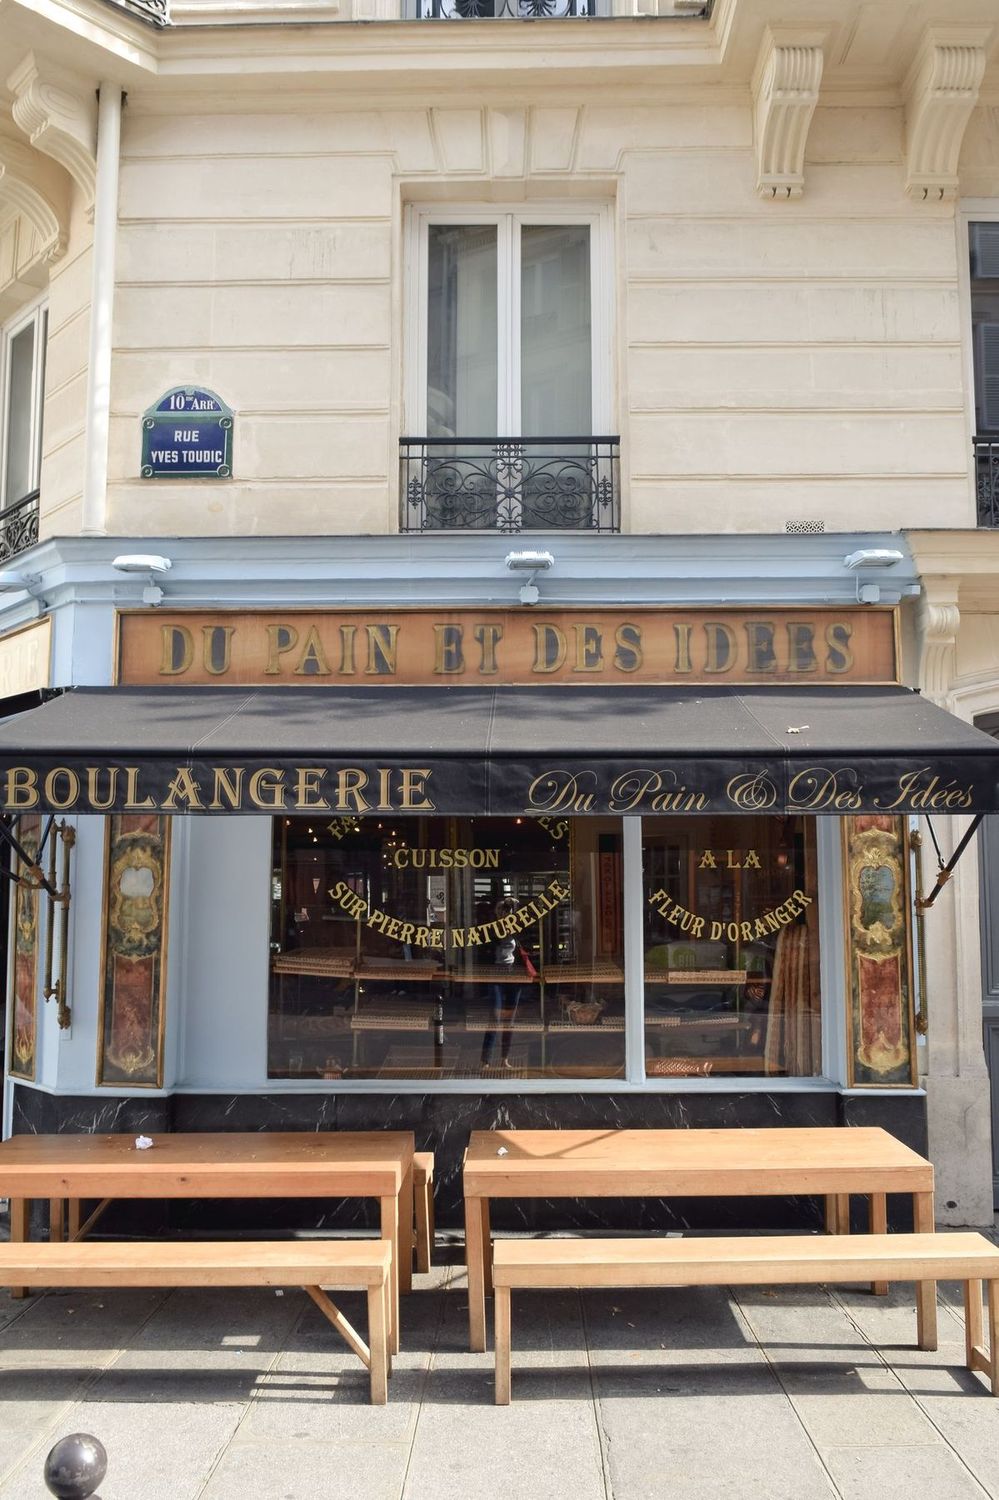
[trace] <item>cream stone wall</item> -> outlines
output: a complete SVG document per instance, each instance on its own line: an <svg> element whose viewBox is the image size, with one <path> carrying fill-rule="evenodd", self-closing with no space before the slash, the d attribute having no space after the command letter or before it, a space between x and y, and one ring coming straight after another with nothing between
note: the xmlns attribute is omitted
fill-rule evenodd
<svg viewBox="0 0 999 1500"><path fill-rule="evenodd" d="M622 433L623 527L638 532L783 531L788 522L822 522L827 530L972 525L954 204L912 201L904 192L902 107L819 105L809 135L804 196L793 202L758 197L750 92L723 91L712 105L677 101L589 104L516 100L433 108L333 109L329 96L297 95L295 112L216 99L210 110L136 90L125 111L114 342L108 531L135 534L386 532L397 526L397 439L410 431L403 404L403 205L407 200L609 202L615 207L613 430ZM213 388L236 411L233 481L139 481L140 413L171 386L198 382ZM987 154L989 124L981 124L967 149ZM72 495L67 477L56 490L68 519Z"/></svg>
<svg viewBox="0 0 999 1500"><path fill-rule="evenodd" d="M74 196L67 252L49 268L48 331L39 525L40 537L78 534L81 525L92 266L92 226L78 193Z"/></svg>

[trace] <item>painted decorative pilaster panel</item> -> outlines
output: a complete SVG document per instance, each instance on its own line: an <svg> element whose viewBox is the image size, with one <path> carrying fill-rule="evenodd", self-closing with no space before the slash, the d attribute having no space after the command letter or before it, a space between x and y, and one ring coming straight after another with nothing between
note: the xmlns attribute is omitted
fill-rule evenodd
<svg viewBox="0 0 999 1500"><path fill-rule="evenodd" d="M162 1087L168 911L170 819L166 816L128 814L107 819L97 1078L98 1086Z"/></svg>
<svg viewBox="0 0 999 1500"><path fill-rule="evenodd" d="M13 953L11 999L13 1015L12 1019L9 1076L31 1081L36 1078L37 1010L39 942L38 921L40 907L38 890L17 883L14 887L14 908L12 942ZM19 841L30 858L36 862L41 834L41 817L35 813L21 817L17 833ZM23 876L29 867L18 859L18 873Z"/></svg>
<svg viewBox="0 0 999 1500"><path fill-rule="evenodd" d="M844 818L846 926L849 1032L849 1086L908 1087L915 1083L915 1038L912 1010L912 966L907 914L910 908L905 820L887 815L861 815Z"/></svg>

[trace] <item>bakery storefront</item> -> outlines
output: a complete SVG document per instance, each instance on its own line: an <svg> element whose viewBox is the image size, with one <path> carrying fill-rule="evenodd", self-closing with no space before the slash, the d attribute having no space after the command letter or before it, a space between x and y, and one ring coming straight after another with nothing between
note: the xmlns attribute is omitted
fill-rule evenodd
<svg viewBox="0 0 999 1500"><path fill-rule="evenodd" d="M440 1222L457 1224L459 1159L469 1128L503 1125L881 1124L925 1150L925 1099L917 1085L922 1004L909 832L912 818L999 811L999 756L994 743L899 684L899 619L894 608L730 609L135 611L118 615L116 685L72 690L0 727L0 787L22 848L59 884L65 831L85 842L102 890L96 925L74 876L72 943L95 958L96 1006L77 993L72 1045L90 1056L100 1100L32 1087L37 1018L23 998L36 992L63 913L40 891L15 901L13 1129L411 1128L438 1156ZM811 1205L761 1205L760 1221L811 1214ZM635 1209L604 1204L585 1221L627 1223ZM724 1205L699 1204L700 1221L724 1220Z"/></svg>

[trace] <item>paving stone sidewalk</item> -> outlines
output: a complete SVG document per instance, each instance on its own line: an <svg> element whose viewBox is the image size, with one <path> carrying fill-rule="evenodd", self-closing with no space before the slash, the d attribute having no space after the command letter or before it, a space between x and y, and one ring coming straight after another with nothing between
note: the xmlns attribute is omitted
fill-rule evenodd
<svg viewBox="0 0 999 1500"><path fill-rule="evenodd" d="M403 1340L385 1408L367 1405L367 1376L301 1291L58 1292L16 1303L0 1290L0 1500L41 1500L43 1458L56 1438L78 1429L100 1436L111 1458L102 1500L476 1500L829 1500L963 1500L999 1496L999 1409L981 1376L965 1371L959 1289L942 1286L939 1351L915 1351L915 1314L907 1288L877 1299L861 1289L796 1288L514 1295L514 1404L493 1406L491 1356L468 1354L464 1268L457 1245L404 1304ZM363 1310L356 1295L336 1298L363 1328Z"/></svg>

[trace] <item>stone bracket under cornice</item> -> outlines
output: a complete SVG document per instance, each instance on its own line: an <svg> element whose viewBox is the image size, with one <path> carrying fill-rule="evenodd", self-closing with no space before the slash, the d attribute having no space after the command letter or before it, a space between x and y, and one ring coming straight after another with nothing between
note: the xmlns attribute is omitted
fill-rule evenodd
<svg viewBox="0 0 999 1500"><path fill-rule="evenodd" d="M37 233L43 259L52 262L66 251L69 235L70 185L64 172L28 145L0 132L0 203L9 202Z"/></svg>
<svg viewBox="0 0 999 1500"><path fill-rule="evenodd" d="M922 695L943 707L950 708L952 703L952 689L956 666L956 644L960 621L958 579L951 577L934 578L923 576L923 592L918 611L919 645L919 687Z"/></svg>
<svg viewBox="0 0 999 1500"><path fill-rule="evenodd" d="M757 175L756 190L764 198L790 199L801 197L804 187L804 158L807 135L818 99L824 63L823 38L813 34L778 34L768 31L762 45L752 81Z"/></svg>
<svg viewBox="0 0 999 1500"><path fill-rule="evenodd" d="M67 80L61 72L29 52L6 80L14 97L12 111L14 120L36 149L51 158L68 172L81 191L86 212L92 219L96 186L97 100L67 86Z"/></svg>
<svg viewBox="0 0 999 1500"><path fill-rule="evenodd" d="M906 102L906 191L912 199L935 202L954 199L959 192L958 165L964 133L977 102L986 64L988 30L933 30L926 32L906 79L903 92Z"/></svg>

